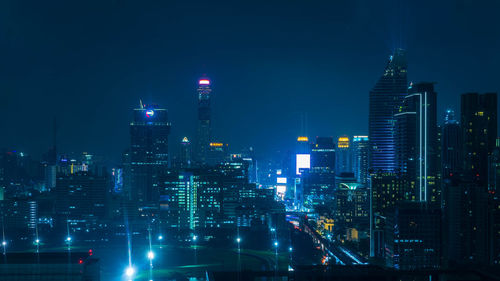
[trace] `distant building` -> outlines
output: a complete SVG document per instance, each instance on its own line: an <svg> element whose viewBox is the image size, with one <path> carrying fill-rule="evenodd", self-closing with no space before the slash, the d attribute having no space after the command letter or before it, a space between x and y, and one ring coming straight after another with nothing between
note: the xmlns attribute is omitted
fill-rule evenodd
<svg viewBox="0 0 500 281"><path fill-rule="evenodd" d="M345 136L342 136L338 138L336 153L335 152L336 165L335 163L336 174L346 173L353 172L353 158L351 144L349 137Z"/></svg>
<svg viewBox="0 0 500 281"><path fill-rule="evenodd" d="M56 197L55 208L58 227L66 228L69 221L69 227L75 232L86 232L93 229L105 218L106 210L106 201L107 195L111 188L110 178L106 176L97 176L87 172L79 172L74 174L57 176L57 186L55 191Z"/></svg>
<svg viewBox="0 0 500 281"><path fill-rule="evenodd" d="M131 191L131 199L141 204L149 204L158 202L158 176L168 168L169 159L168 146L168 137L171 125L168 121L167 110L158 107L154 105L143 105L142 102L140 108L134 109L134 118L132 123L130 123L131 145L130 153Z"/></svg>
<svg viewBox="0 0 500 281"><path fill-rule="evenodd" d="M369 224L370 202L369 198L370 194L369 189L359 183L348 181L344 182L340 180L339 184L334 192L334 217L336 233L339 234L345 235L349 229L355 229L358 231L363 231L368 232L369 228Z"/></svg>
<svg viewBox="0 0 500 281"><path fill-rule="evenodd" d="M335 187L335 145L332 137L317 137L316 142L311 144L310 169L302 174L302 183L305 203L309 205L323 204L332 198Z"/></svg>
<svg viewBox="0 0 500 281"><path fill-rule="evenodd" d="M205 77L198 80L198 87L197 91L198 95L198 123L196 145L196 153L197 157L196 161L200 164L203 165L207 164L207 159L210 147L210 142L212 141L211 128L211 90L211 80Z"/></svg>
<svg viewBox="0 0 500 281"><path fill-rule="evenodd" d="M190 168L192 165L192 147L191 143L187 137L184 137L181 142L180 154L179 161L179 166L182 168Z"/></svg>
<svg viewBox="0 0 500 281"><path fill-rule="evenodd" d="M462 154L461 147L462 144L461 139L462 136L459 122L455 119L455 115L453 110L448 109L446 112L444 123L442 127L442 170L443 179L452 177L460 172L462 168L461 155Z"/></svg>
<svg viewBox="0 0 500 281"><path fill-rule="evenodd" d="M11 199L7 200L0 200L0 206L1 218L4 231L6 236L12 239L17 238L21 235L26 233L33 234L36 228L38 219L38 202L33 200L16 200Z"/></svg>
<svg viewBox="0 0 500 281"><path fill-rule="evenodd" d="M248 182L248 163L240 158L236 158L231 161L227 161L214 166L207 166L199 168L185 169L171 169L161 177L160 192L160 218L162 226L168 228L188 229L192 230L212 228L232 228L236 226L249 227L255 224L262 224L261 217L273 209L274 203L273 189L257 189L256 185Z"/></svg>
<svg viewBox="0 0 500 281"><path fill-rule="evenodd" d="M494 151L497 135L497 93L480 94L474 93L468 93L461 96L461 122L462 128L464 171L467 173L469 178L477 182L482 186L487 185L488 169L488 158Z"/></svg>
<svg viewBox="0 0 500 281"><path fill-rule="evenodd" d="M353 160L353 168L357 181L367 186L369 177L369 140L368 136L354 136L352 144Z"/></svg>
<svg viewBox="0 0 500 281"><path fill-rule="evenodd" d="M225 144L221 142L210 142L209 145L206 158L205 164L213 166L221 163L228 160L229 155L228 148L228 144Z"/></svg>
<svg viewBox="0 0 500 281"><path fill-rule="evenodd" d="M311 170L320 170L324 172L335 173L335 144L332 137L317 137L316 142L312 144L311 151Z"/></svg>
<svg viewBox="0 0 500 281"><path fill-rule="evenodd" d="M375 172L383 171L388 172L393 172L396 168L396 157L394 133L394 115L407 93L407 67L405 51L398 48L390 57L388 61L383 74L369 94L369 130L370 152L370 168Z"/></svg>

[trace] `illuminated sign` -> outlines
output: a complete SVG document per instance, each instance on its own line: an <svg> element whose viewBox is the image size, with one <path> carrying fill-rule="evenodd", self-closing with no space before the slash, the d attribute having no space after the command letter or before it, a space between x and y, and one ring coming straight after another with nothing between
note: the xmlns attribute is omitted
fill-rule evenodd
<svg viewBox="0 0 500 281"><path fill-rule="evenodd" d="M368 141L369 137L368 139L368 136L354 136L353 141L355 142L364 141Z"/></svg>
<svg viewBox="0 0 500 281"><path fill-rule="evenodd" d="M146 112L146 116L149 118L153 116L154 115L154 111L152 110L147 110Z"/></svg>
<svg viewBox="0 0 500 281"><path fill-rule="evenodd" d="M285 177L277 177L277 183L284 184L288 183L287 182L287 178Z"/></svg>
<svg viewBox="0 0 500 281"><path fill-rule="evenodd" d="M282 174L282 170L281 169L277 169L276 173L277 175L281 175Z"/></svg>
<svg viewBox="0 0 500 281"><path fill-rule="evenodd" d="M308 137L304 136L299 136L297 139L298 142L308 142Z"/></svg>
<svg viewBox="0 0 500 281"><path fill-rule="evenodd" d="M199 80L199 85L210 85L210 80L206 79L203 79Z"/></svg>
<svg viewBox="0 0 500 281"><path fill-rule="evenodd" d="M338 147L341 148L348 148L349 146L349 138L347 137L339 137L338 140Z"/></svg>
<svg viewBox="0 0 500 281"><path fill-rule="evenodd" d="M276 192L279 194L285 194L286 192L286 185L277 185L276 188Z"/></svg>
<svg viewBox="0 0 500 281"><path fill-rule="evenodd" d="M222 147L223 145L223 143L211 142L209 145L212 147Z"/></svg>
<svg viewBox="0 0 500 281"><path fill-rule="evenodd" d="M297 154L296 157L296 174L298 175L302 174L300 172L300 169L310 169L310 154Z"/></svg>
<svg viewBox="0 0 500 281"><path fill-rule="evenodd" d="M189 141L187 137L184 137L182 140L183 143L188 143Z"/></svg>

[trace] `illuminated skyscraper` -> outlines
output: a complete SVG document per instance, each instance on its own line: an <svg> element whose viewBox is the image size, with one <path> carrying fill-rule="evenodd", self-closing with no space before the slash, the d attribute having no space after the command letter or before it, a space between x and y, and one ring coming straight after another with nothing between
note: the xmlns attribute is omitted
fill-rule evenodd
<svg viewBox="0 0 500 281"><path fill-rule="evenodd" d="M394 115L397 111L397 108L401 103L407 92L407 68L405 51L401 49L397 49L392 57L390 57L383 74L372 90L369 95L369 130L370 152L370 167L374 172L383 171L393 171L396 167L395 145L394 132Z"/></svg>
<svg viewBox="0 0 500 281"><path fill-rule="evenodd" d="M409 181L415 181L418 194L414 194L417 201L427 201L437 203L439 199L438 181L439 177L438 168L438 146L436 114L437 94L434 90L433 83L418 83L409 87L408 94L404 99L399 112L395 115L396 127L395 125L396 147L396 156L399 171L408 176Z"/></svg>
<svg viewBox="0 0 500 281"><path fill-rule="evenodd" d="M355 176L358 182L363 184L367 184L369 175L369 141L368 136L354 136L352 144L353 158L353 168Z"/></svg>
<svg viewBox="0 0 500 281"><path fill-rule="evenodd" d="M134 118L132 123L130 123L131 145L130 156L131 190L130 199L145 203L157 201L158 193L157 187L158 181L158 176L168 168L168 137L171 125L168 121L167 110L159 108L154 105L143 105L142 102L140 108L134 109Z"/></svg>
<svg viewBox="0 0 500 281"><path fill-rule="evenodd" d="M210 148L211 136L211 109L210 105L211 85L211 81L207 78L201 78L198 82L198 117L197 140L196 152L197 156L197 160L199 164L203 165L207 164L207 156Z"/></svg>
<svg viewBox="0 0 500 281"><path fill-rule="evenodd" d="M352 160L351 145L349 137L345 136L342 136L338 138L337 147L335 156L336 162L335 168L336 170L336 174L339 175L346 172L351 173L353 172Z"/></svg>

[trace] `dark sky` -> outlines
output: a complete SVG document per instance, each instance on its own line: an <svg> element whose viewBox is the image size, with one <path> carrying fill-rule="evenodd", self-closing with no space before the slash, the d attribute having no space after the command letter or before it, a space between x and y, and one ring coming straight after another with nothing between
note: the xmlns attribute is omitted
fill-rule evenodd
<svg viewBox="0 0 500 281"><path fill-rule="evenodd" d="M132 108L138 106L140 97L145 103L154 102L168 109L172 125L171 152L175 154L182 136L194 137L196 125L196 80L205 72L213 81L213 134L236 150L245 146L254 146L261 155L291 145L302 130L301 116L307 116L307 134L313 135L367 134L368 92L381 74L388 56L394 48L402 47L408 50L409 78L413 81L435 81L439 99L439 115L448 105L458 109L460 93L471 91L499 91L500 43L500 1L261 1L199 2L185 1L2 1L0 5L0 147L40 155L51 143L52 119L56 116L59 123L59 150L69 152L89 151L118 160L122 151L129 145L129 127Z"/></svg>

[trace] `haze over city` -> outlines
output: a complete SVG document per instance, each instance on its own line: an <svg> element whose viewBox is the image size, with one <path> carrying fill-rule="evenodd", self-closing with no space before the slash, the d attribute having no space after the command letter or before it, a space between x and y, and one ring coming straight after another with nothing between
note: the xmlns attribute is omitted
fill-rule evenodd
<svg viewBox="0 0 500 281"><path fill-rule="evenodd" d="M0 212L0 280L118 280L240 281L345 280L368 281L500 280L500 138L498 134L498 83L500 59L500 1L344 1L276 1L249 2L197 1L89 1L82 3L62 1L3 1L0 5Z"/></svg>

